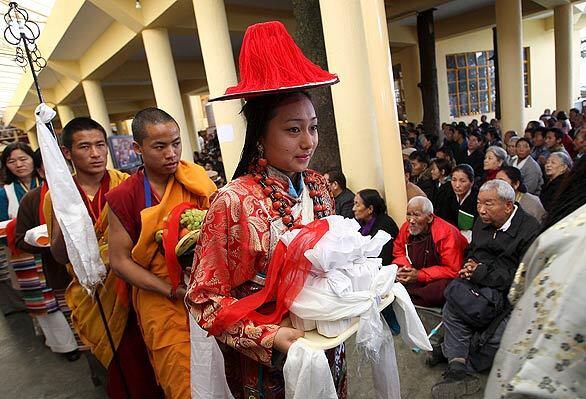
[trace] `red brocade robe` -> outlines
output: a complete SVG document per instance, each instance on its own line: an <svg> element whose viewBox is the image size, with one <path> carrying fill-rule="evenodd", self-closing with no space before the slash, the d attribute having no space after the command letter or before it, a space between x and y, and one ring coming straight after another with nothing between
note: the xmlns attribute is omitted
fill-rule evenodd
<svg viewBox="0 0 586 399"><path fill-rule="evenodd" d="M203 225L201 235L196 248L189 290L185 300L191 312L200 326L206 331L211 327L218 313L221 309L258 290L259 286L250 281L255 281L267 271L274 246L284 231L277 232L273 229L271 238L271 220L280 220L280 215L272 206L272 201L263 193L262 188L249 174L234 180L218 192L211 205ZM216 336L217 340L245 355L250 359L269 367L273 360L273 344L279 325L260 325L245 317L232 327ZM237 381L242 374L242 370L233 370L239 368L240 364L237 357L225 352L226 373L230 387L236 398L241 397L242 384L246 386L246 381ZM307 170L306 176L315 178L328 212L334 215L334 200L323 177L315 172ZM286 177L270 167L269 176L275 180L275 184L291 206L300 201L289 194L289 183ZM301 216L294 213L296 225L301 223ZM311 215L313 218L313 204L309 201L311 209ZM308 193L302 193L301 198ZM306 186L303 191L308 191Z"/></svg>

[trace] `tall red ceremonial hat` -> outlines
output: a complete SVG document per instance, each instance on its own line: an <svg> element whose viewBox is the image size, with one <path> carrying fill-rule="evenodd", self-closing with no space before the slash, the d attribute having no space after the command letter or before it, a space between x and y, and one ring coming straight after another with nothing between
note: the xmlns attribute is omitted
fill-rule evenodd
<svg viewBox="0 0 586 399"><path fill-rule="evenodd" d="M270 21L249 26L245 33L239 59L240 81L237 85L227 89L224 95L212 98L208 101L218 101L251 97L282 92L308 89L335 84L339 81L337 76L322 69L306 58L287 31L282 23L278 21Z"/></svg>

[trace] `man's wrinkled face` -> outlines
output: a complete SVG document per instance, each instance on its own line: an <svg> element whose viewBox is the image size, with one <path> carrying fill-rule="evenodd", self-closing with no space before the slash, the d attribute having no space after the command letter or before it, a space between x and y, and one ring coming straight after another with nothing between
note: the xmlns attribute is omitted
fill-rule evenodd
<svg viewBox="0 0 586 399"><path fill-rule="evenodd" d="M514 208L514 205L512 201L505 201L498 196L496 189L492 189L490 190L480 191L478 196L477 205L478 214L485 224L489 224L499 229L507 220L510 216Z"/></svg>
<svg viewBox="0 0 586 399"><path fill-rule="evenodd" d="M428 232L431 224L433 220L433 213L429 214L424 212L422 204L418 203L413 204L409 204L407 208L406 218L409 225L408 230L411 235L416 236Z"/></svg>

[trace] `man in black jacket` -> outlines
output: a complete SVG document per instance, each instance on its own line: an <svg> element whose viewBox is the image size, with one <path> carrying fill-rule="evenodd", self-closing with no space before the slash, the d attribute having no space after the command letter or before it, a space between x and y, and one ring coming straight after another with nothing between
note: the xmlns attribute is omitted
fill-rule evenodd
<svg viewBox="0 0 586 399"><path fill-rule="evenodd" d="M423 151L417 151L409 154L409 160L412 166L411 181L419 187L429 199L433 197L434 185L431 175L430 160L427 154Z"/></svg>
<svg viewBox="0 0 586 399"><path fill-rule="evenodd" d="M465 156L462 162L469 165L474 169L475 174L477 178L481 177L484 173L484 159L485 155L484 146L484 138L478 129L469 134L467 144L468 148Z"/></svg>
<svg viewBox="0 0 586 399"><path fill-rule="evenodd" d="M486 287L490 288L506 302L506 297L522 257L540 231L540 226L536 219L524 212L522 208L514 203L516 193L508 183L497 180L492 180L485 183L480 189L477 205L479 217L473 228L472 238L463 267L459 278L468 280L479 288ZM453 299L447 294L443 315L445 334L442 348L444 356L448 359L449 365L443 380L432 388L432 398L456 397L473 393L480 389L479 379L470 372L475 370L471 360L471 345L475 335L492 328L492 335L486 344L491 347L483 352L488 354L488 359L483 359L484 367L490 367L508 318L498 315L488 327L474 326L461 317L462 310L470 309L470 303L453 303Z"/></svg>
<svg viewBox="0 0 586 399"><path fill-rule="evenodd" d="M333 170L324 174L330 186L331 191L334 196L336 214L348 218L354 218L353 206L355 194L346 186L346 176L339 170Z"/></svg>

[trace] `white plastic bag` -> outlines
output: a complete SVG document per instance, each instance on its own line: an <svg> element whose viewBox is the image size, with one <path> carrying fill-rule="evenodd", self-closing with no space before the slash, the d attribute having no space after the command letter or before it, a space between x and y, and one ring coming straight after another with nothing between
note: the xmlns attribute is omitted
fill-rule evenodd
<svg viewBox="0 0 586 399"><path fill-rule="evenodd" d="M207 336L207 332L202 329L197 323L194 317L189 312L190 338L191 345L190 368L191 392L191 398L226 399L233 399L226 380L223 354L213 336Z"/></svg>
<svg viewBox="0 0 586 399"><path fill-rule="evenodd" d="M283 371L285 382L285 389L286 399L338 399L329 365L326 357L324 351L312 349L299 340L290 345Z"/></svg>
<svg viewBox="0 0 586 399"><path fill-rule="evenodd" d="M63 234L69 259L80 284L91 294L108 274L101 257L93 224L86 207L74 182L69 169L56 140L46 126L56 114L54 110L42 102L35 111L37 133L39 145L42 155L46 178L50 189L54 214Z"/></svg>

